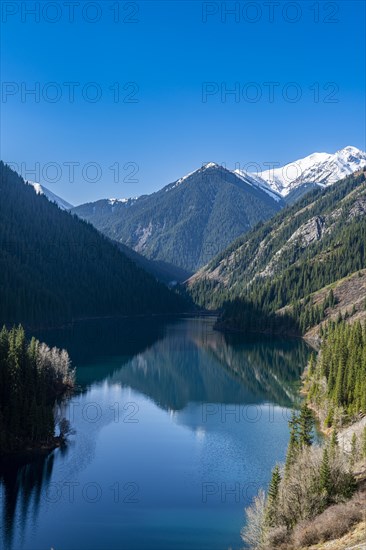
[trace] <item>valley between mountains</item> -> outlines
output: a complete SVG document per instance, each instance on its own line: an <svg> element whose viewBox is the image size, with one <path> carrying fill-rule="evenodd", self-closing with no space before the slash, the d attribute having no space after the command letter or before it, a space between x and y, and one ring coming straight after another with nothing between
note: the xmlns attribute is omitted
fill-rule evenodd
<svg viewBox="0 0 366 550"><path fill-rule="evenodd" d="M0 320L4 327L0 334L0 379L2 386L0 404L0 456L35 451L45 453L66 446L73 429L62 420L57 437L53 406L75 389L75 375L67 352L26 338L26 333L53 328L56 344L61 333L81 320L104 319L107 328L91 335L83 376L94 372L94 350L103 343L98 375L93 374L94 391L100 391L99 377L112 387L126 387L170 412L182 412L181 422L194 423L197 439L203 435L199 420L185 417L192 401L241 403L241 399L294 407L290 422L290 436L285 462L274 466L266 494L260 490L248 510L242 538L252 550L327 548L345 549L351 540L361 544L365 518L360 511L366 502L366 153L350 145L333 154L315 153L296 162L257 173L229 169L211 162L146 196L104 199L74 207L38 182L27 182L2 161L0 165ZM120 349L121 340L135 323L148 324L151 319L156 326L131 337L131 357ZM123 330L109 346L109 337L122 321ZM159 327L165 317L173 320L167 329ZM314 443L315 425L324 436ZM117 348L112 360L104 354ZM300 402L298 387L300 381L304 400ZM34 398L27 400L27 392L34 392Z"/></svg>
<svg viewBox="0 0 366 550"><path fill-rule="evenodd" d="M77 247L84 246L83 264L88 277L96 277L101 265L91 274L84 262L94 263L97 258L105 258L103 270L112 262L127 266L118 270L118 277L124 277L127 269L137 272L158 289L153 294L168 292L170 307L186 311L196 308L221 312L220 325L223 329L316 336L314 330L337 312L363 316L362 288L355 303L344 289L355 285L354 274L366 268L364 247L366 202L365 180L366 154L351 145L333 154L316 153L282 167L255 174L239 170L232 171L211 162L151 194L131 199L107 199L74 207L38 183L21 184L22 180L3 165L4 207L7 203L20 219L20 209L31 217L36 209L41 212L31 231L34 254L43 259L53 249L53 263L47 262L48 273L66 271L60 265L74 257L71 265L78 266ZM58 302L56 317L84 316L120 312L147 311L146 305L136 306L143 291L130 288L122 309L117 305L124 286L114 292L112 283L99 285L111 298L100 300L101 306L82 306L82 286L74 285L75 277L70 285L61 282L38 301L39 316ZM47 284L44 262L28 260L29 281L17 272L14 277L24 281L23 298L27 304L28 296L45 291ZM4 228L19 246L8 246L5 253L17 258L20 266L24 258L22 230L10 227L9 208L5 209L3 219ZM43 225L51 222L48 242L42 243ZM62 299L58 292L70 293L78 288L74 300ZM328 303L326 295L334 286L335 304ZM13 202L11 180L18 188L18 200ZM7 299L2 304L4 319L8 319L7 304ZM4 274L9 269L4 256ZM63 238L70 230L74 238Z"/></svg>

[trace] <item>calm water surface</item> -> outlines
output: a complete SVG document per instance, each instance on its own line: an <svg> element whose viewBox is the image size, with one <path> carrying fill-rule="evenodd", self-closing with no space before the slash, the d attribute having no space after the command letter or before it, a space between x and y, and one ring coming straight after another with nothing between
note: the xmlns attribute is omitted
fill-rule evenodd
<svg viewBox="0 0 366 550"><path fill-rule="evenodd" d="M0 493L2 510L0 525L0 546L10 550L174 550L218 550L243 548L239 532L244 522L243 511L259 487L267 485L274 462L283 460L288 439L288 421L291 408L298 404L297 383L310 351L302 341L264 340L247 340L238 336L226 337L212 330L214 319L206 318L170 320L155 319L92 321L80 323L69 329L46 332L40 335L48 344L67 348L77 369L78 393L67 403L60 404L57 415L69 419L74 431L66 449L58 449L46 458L2 472Z"/></svg>

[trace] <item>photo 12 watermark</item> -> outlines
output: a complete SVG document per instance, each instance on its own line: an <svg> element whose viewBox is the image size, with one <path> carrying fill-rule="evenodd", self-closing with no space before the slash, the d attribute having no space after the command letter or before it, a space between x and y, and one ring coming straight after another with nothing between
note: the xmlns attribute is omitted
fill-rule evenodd
<svg viewBox="0 0 366 550"><path fill-rule="evenodd" d="M201 418L203 425L213 420L215 422L219 421L224 424L228 422L233 423L244 423L255 424L259 422L267 422L272 424L276 422L287 422L291 419L292 415L291 409L285 408L281 408L281 415L276 414L278 408L269 403L264 405L250 404L246 405L240 404L204 403L201 406Z"/></svg>
<svg viewBox="0 0 366 550"><path fill-rule="evenodd" d="M74 160L58 161L50 161L43 163L36 161L32 164L24 161L16 162L10 160L6 162L9 167L23 177L25 181L46 184L54 184L60 182L71 184L82 183L94 184L100 182L110 182L116 184L122 183L127 184L135 184L139 183L139 177L140 167L138 163L134 161L129 161L123 162L115 161L108 166L102 164L94 161L83 163Z"/></svg>
<svg viewBox="0 0 366 550"><path fill-rule="evenodd" d="M82 503L91 504L105 503L124 504L138 504L141 502L140 485L135 481L116 481L108 486L104 486L95 481L90 481L81 483L74 480L66 480L59 482L49 482L42 492L42 497L47 503L54 504L63 502L72 505L77 505Z"/></svg>
<svg viewBox="0 0 366 550"><path fill-rule="evenodd" d="M45 23L49 24L66 23L75 24L83 22L92 25L99 23L132 24L136 24L140 22L140 17L141 3L133 1L86 1L82 0L78 1L71 0L63 1L12 1L6 0L1 3L1 19L2 23L10 23L14 21L20 22L25 24L29 23Z"/></svg>
<svg viewBox="0 0 366 550"><path fill-rule="evenodd" d="M125 82L113 82L108 85L103 84L93 81L84 83L75 81L70 81L58 82L52 81L43 83L38 81L29 82L21 81L3 81L1 84L1 103L5 104L14 102L38 104L42 103L51 104L67 103L72 104L79 103L96 104L106 100L116 104L136 104L140 102L139 94L140 90L138 83L129 81Z"/></svg>
<svg viewBox="0 0 366 550"><path fill-rule="evenodd" d="M314 23L333 24L339 23L340 19L340 6L339 2L327 2L265 1L226 1L222 2L214 1L206 1L202 2L201 15L201 21L206 24L214 23L231 24L247 24L270 23L284 22L290 24L294 24L302 22Z"/></svg>
<svg viewBox="0 0 366 550"><path fill-rule="evenodd" d="M203 504L218 504L247 503L251 501L254 495L256 495L261 486L261 484L255 481L249 481L244 483L241 481L222 482L214 481L203 481L201 485L201 499Z"/></svg>
<svg viewBox="0 0 366 550"><path fill-rule="evenodd" d="M208 81L202 82L201 89L201 101L205 104L210 102L223 103L246 103L250 104L263 103L273 104L278 102L285 103L296 104L302 101L310 101L314 103L335 104L339 103L340 86L335 82L313 82L305 86L297 82L287 82L283 83L276 81L254 82L256 81L245 82L235 81L231 82L221 81Z"/></svg>

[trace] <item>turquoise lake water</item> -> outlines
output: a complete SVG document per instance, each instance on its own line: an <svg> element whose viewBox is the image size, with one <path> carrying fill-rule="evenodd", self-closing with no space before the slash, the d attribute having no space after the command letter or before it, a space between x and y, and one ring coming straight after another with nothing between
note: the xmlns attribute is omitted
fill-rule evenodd
<svg viewBox="0 0 366 550"><path fill-rule="evenodd" d="M302 341L270 339L247 339L243 336L225 336L213 330L214 318L164 319L156 317L148 319L85 321L63 330L48 331L38 335L49 344L67 348L77 372L78 392L69 400L58 405L57 418L68 418L74 431L65 449L57 449L47 457L22 466L13 465L2 472L0 491L2 513L0 523L0 546L10 550L187 550L222 550L243 548L240 531L244 523L244 509L260 487L266 487L274 464L284 459L289 434L287 422L293 407L298 405L298 382L310 350Z"/></svg>

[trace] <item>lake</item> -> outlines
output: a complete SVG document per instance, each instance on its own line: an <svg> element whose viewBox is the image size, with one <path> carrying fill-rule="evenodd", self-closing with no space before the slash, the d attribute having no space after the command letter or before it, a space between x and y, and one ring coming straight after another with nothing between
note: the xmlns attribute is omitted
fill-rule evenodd
<svg viewBox="0 0 366 550"><path fill-rule="evenodd" d="M156 318L86 321L69 328L43 332L37 336L49 344L67 348L77 372L78 391L69 401L60 403L57 409L57 418L68 418L74 431L70 436L68 446L25 465L9 467L1 473L1 546L10 550L174 550L222 550L243 548L240 531L244 523L244 510L260 486L266 488L275 462L284 460L289 435L287 422L293 407L299 404L298 388L299 378L309 356L309 348L302 340L258 339L235 335L226 336L213 330L214 318L165 319Z"/></svg>

